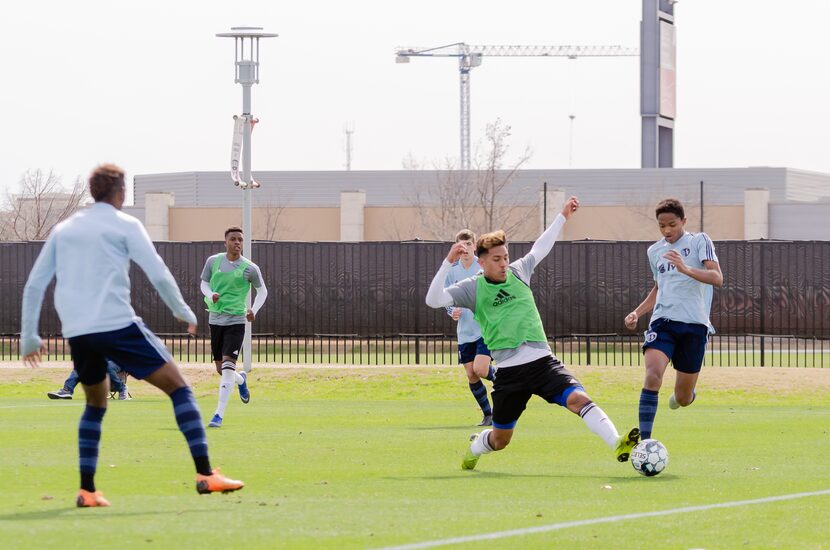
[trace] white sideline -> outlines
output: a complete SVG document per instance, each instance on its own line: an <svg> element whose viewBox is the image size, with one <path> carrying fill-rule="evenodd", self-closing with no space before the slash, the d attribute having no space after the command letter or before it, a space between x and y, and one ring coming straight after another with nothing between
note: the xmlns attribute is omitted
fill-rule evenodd
<svg viewBox="0 0 830 550"><path fill-rule="evenodd" d="M531 534L541 533L575 527L654 517L689 512L695 512L783 501L816 496L830 495L830 489L818 491L799 493L739 501L684 507L666 510L628 514L581 520L503 531L420 542L396 546L384 547L383 550L404 550L428 548L471 542L486 541Z"/></svg>

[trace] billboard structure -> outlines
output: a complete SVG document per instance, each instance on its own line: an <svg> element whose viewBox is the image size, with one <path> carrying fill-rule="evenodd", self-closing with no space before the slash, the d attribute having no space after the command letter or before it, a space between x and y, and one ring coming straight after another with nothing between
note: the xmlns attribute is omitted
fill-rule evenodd
<svg viewBox="0 0 830 550"><path fill-rule="evenodd" d="M674 126L676 115L676 38L674 20L674 0L643 0L643 11L641 25L641 102L642 134L641 167L646 168L673 168L674 140Z"/></svg>

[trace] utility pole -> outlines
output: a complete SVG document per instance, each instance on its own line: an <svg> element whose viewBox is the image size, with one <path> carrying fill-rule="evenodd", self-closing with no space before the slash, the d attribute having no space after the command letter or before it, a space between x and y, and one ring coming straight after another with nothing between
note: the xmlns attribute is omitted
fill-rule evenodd
<svg viewBox="0 0 830 550"><path fill-rule="evenodd" d="M346 137L346 164L345 166L347 171L351 171L352 155L352 135L354 132L354 128L352 124L347 123L344 130Z"/></svg>
<svg viewBox="0 0 830 550"><path fill-rule="evenodd" d="M263 27L232 27L230 32L216 34L216 36L233 38L235 46L235 65L234 82L242 85L243 92L242 113L241 118L243 123L242 156L242 169L241 182L237 182L243 193L243 255L250 260L252 253L251 210L251 190L259 185L253 181L251 166L251 137L252 127L255 120L252 115L251 102L251 91L252 85L259 82L259 38L277 37L279 35L263 32ZM251 369L251 324L246 321L243 348L244 370L249 373ZM249 290L246 299L246 310L251 308L251 294ZM232 172L234 163L232 155Z"/></svg>

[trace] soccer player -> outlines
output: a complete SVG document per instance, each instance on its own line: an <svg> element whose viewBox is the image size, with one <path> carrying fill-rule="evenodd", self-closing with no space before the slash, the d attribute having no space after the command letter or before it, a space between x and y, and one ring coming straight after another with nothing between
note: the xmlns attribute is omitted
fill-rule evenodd
<svg viewBox="0 0 830 550"><path fill-rule="evenodd" d="M495 372L491 362L490 353L482 337L480 328L474 318L471 310L458 307L447 307L448 314L457 322L458 351L459 361L465 368L470 390L479 405L484 416L478 426L492 426L492 411L485 386L481 379L493 381ZM470 229L463 229L456 234L455 241L464 245L460 259L453 264L446 278L444 287L447 287L477 274L480 270L478 259L474 254L476 236Z"/></svg>
<svg viewBox="0 0 830 550"><path fill-rule="evenodd" d="M107 359L107 371L110 382L110 398L114 400L117 393L117 400L128 400L132 399L125 381L122 377L123 370L111 360ZM59 400L71 400L76 386L79 382L79 377L77 371L73 369L61 388L57 391L47 392L48 399Z"/></svg>
<svg viewBox="0 0 830 550"><path fill-rule="evenodd" d="M30 273L23 292L20 352L27 366L37 367L46 348L38 334L38 325L45 289L55 277L54 303L62 325L62 334L69 342L72 360L86 395L86 406L79 423L80 487L76 500L77 507L110 506L100 491L96 490L94 479L109 385L107 377L107 358L112 359L136 379L145 379L171 397L177 423L186 440L197 471L196 488L199 493L236 491L244 486L243 482L230 479L211 469L205 431L193 393L164 345L136 315L131 305L128 271L131 259L141 268L176 318L187 323L190 335L196 334L196 317L184 300L171 274L158 254L141 222L120 211L125 199L124 171L111 163L95 168L89 179L90 193L96 204L76 213L55 227L46 241Z"/></svg>
<svg viewBox="0 0 830 550"><path fill-rule="evenodd" d="M680 200L668 197L656 206L656 218L663 238L649 247L647 254L655 284L641 304L624 318L624 324L629 329L634 330L641 316L653 310L643 345L646 372L639 403L639 422L642 438L650 438L658 406L658 395L667 365L671 361L676 372L674 393L669 400L669 409L689 406L695 399L695 389L702 363L709 334L715 332L709 319L713 288L723 286L723 277L712 241L706 233L692 233L685 231L686 216Z"/></svg>
<svg viewBox="0 0 830 550"><path fill-rule="evenodd" d="M225 230L225 242L226 252L213 255L208 258L202 271L200 288L208 308L212 355L217 373L221 375L217 407L214 415L208 426L217 428L222 426L226 408L233 387L238 386L240 398L243 403L249 403L250 393L247 384L247 372L236 372L236 364L243 342L247 322L253 322L257 313L264 303L268 293L258 266L241 255L244 239L242 228L234 226ZM252 286L257 289L255 301L249 310L246 306L246 299Z"/></svg>
<svg viewBox="0 0 830 550"><path fill-rule="evenodd" d="M445 289L442 284L452 264L461 257L464 244L455 243L430 285L426 299L427 305L436 308L454 305L472 310L495 361L497 368L492 394L493 404L493 427L471 437L472 442L462 461L462 469L474 469L481 455L504 449L510 442L517 422L532 395L538 395L548 402L557 404L580 416L591 431L598 435L614 452L618 461L625 462L639 439L639 431L636 427L621 436L603 410L591 400L580 383L552 353L529 284L534 269L550 252L557 236L566 221L579 207L578 198L572 197L567 200L561 213L536 241L527 255L510 264L505 232L498 231L481 236L476 243L476 250L483 273L467 279Z"/></svg>

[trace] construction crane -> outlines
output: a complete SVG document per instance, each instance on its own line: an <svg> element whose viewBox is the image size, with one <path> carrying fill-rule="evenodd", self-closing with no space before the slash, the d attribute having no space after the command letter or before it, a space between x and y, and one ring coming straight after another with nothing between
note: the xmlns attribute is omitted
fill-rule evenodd
<svg viewBox="0 0 830 550"><path fill-rule="evenodd" d="M566 57L572 59L580 57L604 57L639 56L637 48L618 46L542 46L496 45L485 46L470 45L462 42L433 48L399 48L396 52L396 63L409 63L411 57L451 57L458 58L459 64L460 88L460 169L469 170L470 164L470 70L481 65L483 56L498 57Z"/></svg>

